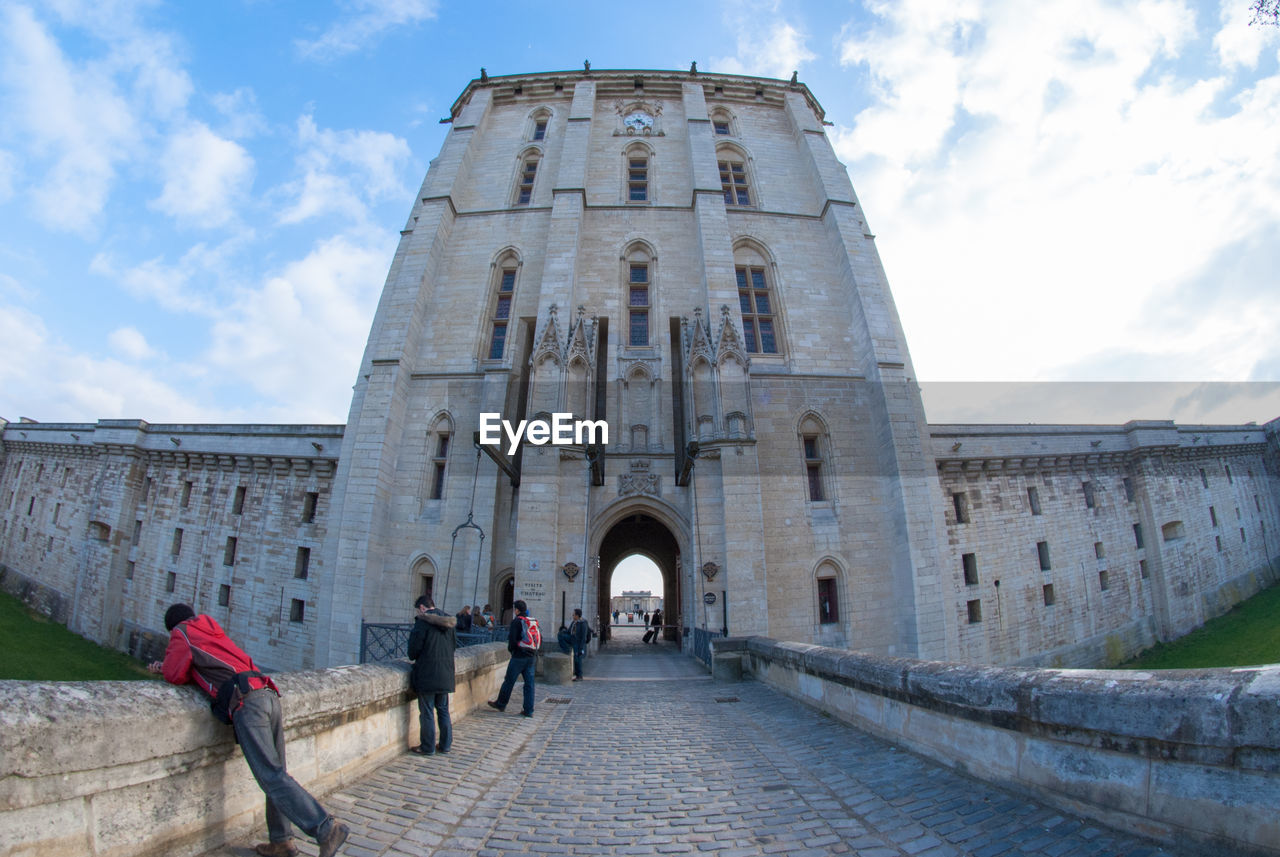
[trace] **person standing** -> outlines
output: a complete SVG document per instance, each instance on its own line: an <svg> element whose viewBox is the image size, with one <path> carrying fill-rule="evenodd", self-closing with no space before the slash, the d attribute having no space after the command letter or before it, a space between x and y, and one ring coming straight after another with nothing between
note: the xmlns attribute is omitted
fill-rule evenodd
<svg viewBox="0 0 1280 857"><path fill-rule="evenodd" d="M523 707L520 714L532 718L534 709L536 656L541 637L536 618L529 617L527 604L521 599L514 603L515 616L509 626L507 646L511 655L503 682L497 700L488 700L487 705L499 711L504 711L509 701L517 676L523 680Z"/></svg>
<svg viewBox="0 0 1280 857"><path fill-rule="evenodd" d="M568 640L572 649L573 659L573 681L583 680L582 672L588 639L588 625L583 617L581 608L575 608L572 621L568 629Z"/></svg>
<svg viewBox="0 0 1280 857"><path fill-rule="evenodd" d="M168 607L163 620L170 637L163 661L152 661L147 668L174 685L195 684L212 698L214 714L231 725L252 774L265 795L269 842L256 845L255 852L263 857L293 857L299 850L293 843L292 823L317 841L320 857L333 857L349 835L349 827L331 816L286 770L283 719L278 688L228 636L213 617L197 614L188 604L176 603Z"/></svg>
<svg viewBox="0 0 1280 857"><path fill-rule="evenodd" d="M472 628L471 605L465 605L462 609L456 616L456 629L457 633L470 633Z"/></svg>
<svg viewBox="0 0 1280 857"><path fill-rule="evenodd" d="M452 735L449 707L449 694L455 690L456 618L436 608L431 596L422 595L415 602L416 615L408 646L408 655L413 664L411 675L411 687L417 693L420 729L420 744L410 751L419 755L432 755L436 752L448 753L451 747ZM439 726L439 742L436 738L437 721Z"/></svg>

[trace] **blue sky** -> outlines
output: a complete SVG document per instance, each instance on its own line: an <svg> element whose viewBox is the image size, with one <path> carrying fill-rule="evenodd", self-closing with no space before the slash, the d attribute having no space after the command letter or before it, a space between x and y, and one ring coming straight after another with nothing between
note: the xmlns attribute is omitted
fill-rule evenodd
<svg viewBox="0 0 1280 857"><path fill-rule="evenodd" d="M0 0L0 416L56 422L138 417L153 422L343 422L371 315L414 193L448 129L438 121L481 66L496 74L594 67L688 69L787 77L796 69L827 111L832 139L873 226L933 421L1055 419L1022 405L1062 399L1056 386L984 387L972 382L1141 381L1109 389L1110 409L1067 415L1082 421L1172 417L1185 421L1267 420L1280 415L1280 98L1280 29L1248 26L1247 2L954 2L855 3L803 2L479 4L401 0L181 3Z"/></svg>

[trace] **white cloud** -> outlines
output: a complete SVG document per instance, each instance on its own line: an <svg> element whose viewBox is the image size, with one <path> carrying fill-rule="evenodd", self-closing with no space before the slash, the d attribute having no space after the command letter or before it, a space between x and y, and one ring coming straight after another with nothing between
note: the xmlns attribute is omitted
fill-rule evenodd
<svg viewBox="0 0 1280 857"><path fill-rule="evenodd" d="M164 183L161 196L152 203L155 208L182 221L203 226L221 226L233 218L235 202L247 191L252 178L254 161L247 151L237 143L218 136L202 123L193 123L171 137L162 161Z"/></svg>
<svg viewBox="0 0 1280 857"><path fill-rule="evenodd" d="M1198 78L1178 77L1173 69L1198 65L1195 17L1181 2L1081 3L957 3L945 7L878 4L878 23L841 46L845 64L868 66L874 85L874 102L832 140L867 203L920 375L928 379L1060 377L1064 366L1082 367L1104 351L1156 355L1184 348L1209 359L1160 368L1157 360L1143 362L1145 372L1200 371L1200 378L1243 378L1280 313L1280 293L1260 266L1240 272L1252 278L1249 319L1239 318L1240 306L1212 308L1217 315L1174 319L1159 312L1180 287L1182 300L1199 301L1182 286L1210 276L1226 250L1280 221L1280 80L1262 79L1233 94L1236 83L1219 70Z"/></svg>
<svg viewBox="0 0 1280 857"><path fill-rule="evenodd" d="M357 222L363 222L368 218L367 204L381 199L401 198L409 194L398 176L411 157L409 146L402 138L384 132L319 129L310 115L298 119L298 142L302 150L296 161L303 174L301 178L284 186L281 191L291 198L291 203L278 215L281 223L296 223L326 213L338 213Z"/></svg>
<svg viewBox="0 0 1280 857"><path fill-rule="evenodd" d="M47 173L33 182L34 214L49 227L84 232L92 216L102 211L118 165L141 138L132 110L103 66L88 64L78 68L68 61L53 38L27 7L13 4L0 9L0 31L8 35L0 53L8 55L3 67L4 82L9 90L7 123L29 135L32 154L49 165Z"/></svg>
<svg viewBox="0 0 1280 857"><path fill-rule="evenodd" d="M329 59L358 51L371 44L385 33L393 29L408 27L436 17L437 0L348 0L344 5L349 13L337 21L315 40L299 40L295 43L299 53L306 57L321 60Z"/></svg>
<svg viewBox="0 0 1280 857"><path fill-rule="evenodd" d="M250 138L267 131L268 124L260 111L256 95L253 90L247 87L241 87L230 93L217 93L209 98L215 108L224 118L224 134L234 139Z"/></svg>
<svg viewBox="0 0 1280 857"><path fill-rule="evenodd" d="M289 422L332 421L334 413L345 414L367 333L397 237L374 231L366 235L338 235L318 243L306 257L289 264L220 312L212 330L213 343L204 360L213 372L260 394L266 400L278 404L278 413Z"/></svg>
<svg viewBox="0 0 1280 857"><path fill-rule="evenodd" d="M112 348L129 360L139 361L158 356L157 352L150 345L143 334L133 327L122 327L111 332L108 337L108 342Z"/></svg>
<svg viewBox="0 0 1280 857"><path fill-rule="evenodd" d="M805 45L806 36L790 23L778 17L779 3L756 0L739 0L728 5L724 14L727 26L734 32L736 44L734 56L714 58L709 66L717 72L779 78L788 78L816 56Z"/></svg>

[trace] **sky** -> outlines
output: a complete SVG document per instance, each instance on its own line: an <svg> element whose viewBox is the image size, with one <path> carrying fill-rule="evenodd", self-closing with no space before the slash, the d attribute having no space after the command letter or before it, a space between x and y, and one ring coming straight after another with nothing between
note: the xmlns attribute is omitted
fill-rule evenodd
<svg viewBox="0 0 1280 857"><path fill-rule="evenodd" d="M492 75L582 68L688 69L788 78L796 70L826 110L829 136L859 195L893 290L931 422L1120 422L1134 418L1205 422L1268 421L1280 414L1280 28L1249 26L1248 1L845 2L562 3L459 3L440 0L149 2L142 0L0 0L0 417L58 423L134 417L153 423L343 423L373 311L415 192L449 128L438 121L482 66Z"/></svg>

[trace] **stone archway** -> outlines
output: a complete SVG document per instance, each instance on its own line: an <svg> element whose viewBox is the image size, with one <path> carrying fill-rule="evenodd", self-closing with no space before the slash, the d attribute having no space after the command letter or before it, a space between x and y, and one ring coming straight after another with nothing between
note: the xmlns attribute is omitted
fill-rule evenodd
<svg viewBox="0 0 1280 857"><path fill-rule="evenodd" d="M599 549L601 579L598 588L597 613L603 620L609 613L612 574L619 561L628 556L638 553L652 560L658 567L662 576L664 595L663 610L666 624L678 626L664 631L663 639L681 642L679 627L682 623L683 609L679 576L680 562L680 548L676 537L666 525L651 515L639 511L627 515L614 523L603 536ZM608 638L602 634L602 641Z"/></svg>

